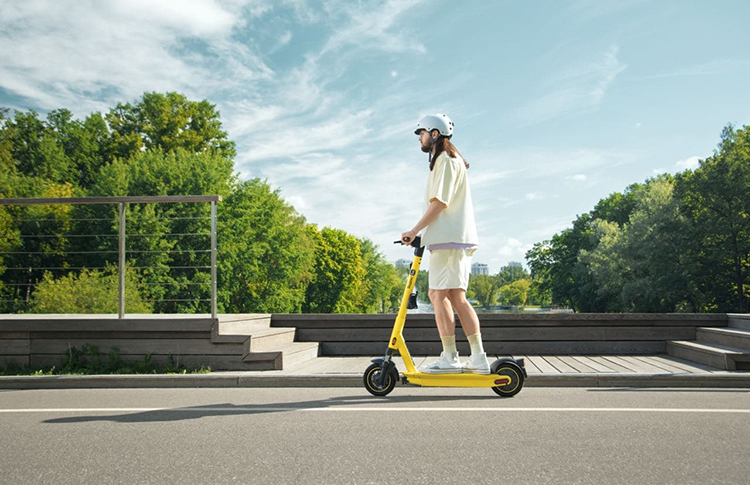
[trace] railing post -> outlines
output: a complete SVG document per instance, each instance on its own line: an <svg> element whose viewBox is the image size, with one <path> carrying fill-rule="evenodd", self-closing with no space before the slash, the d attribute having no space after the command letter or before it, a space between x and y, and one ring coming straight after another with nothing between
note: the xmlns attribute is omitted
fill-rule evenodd
<svg viewBox="0 0 750 485"><path fill-rule="evenodd" d="M212 200L211 205L211 270L211 312L212 318L217 318L217 267L216 269L217 259L217 202Z"/></svg>
<svg viewBox="0 0 750 485"><path fill-rule="evenodd" d="M118 238L119 282L119 301L118 305L119 311L119 317L121 320L124 316L125 308L125 214L126 204L120 201L119 206L119 234Z"/></svg>

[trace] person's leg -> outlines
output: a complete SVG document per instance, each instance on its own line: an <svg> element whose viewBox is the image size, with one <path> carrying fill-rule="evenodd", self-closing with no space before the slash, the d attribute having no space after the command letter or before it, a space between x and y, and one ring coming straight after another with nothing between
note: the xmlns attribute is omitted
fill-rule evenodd
<svg viewBox="0 0 750 485"><path fill-rule="evenodd" d="M428 373L461 373L463 369L459 360L455 339L455 320L452 307L448 297L449 290L441 290L429 289L429 296L434 308L437 326L443 348L443 352L438 360L420 367L420 371Z"/></svg>
<svg viewBox="0 0 750 485"><path fill-rule="evenodd" d="M456 349L455 340L455 320L452 307L448 297L449 289L437 289L445 286L445 277L448 269L449 255L445 250L430 251L429 297L434 309L437 326L443 348L443 353L438 361L420 366L420 371L428 373L461 373L462 369Z"/></svg>
<svg viewBox="0 0 750 485"><path fill-rule="evenodd" d="M459 317L460 322L464 331L467 336L475 334L480 332L480 323L476 313L473 307L468 301L465 296L465 290L461 288L449 290L448 298Z"/></svg>
<svg viewBox="0 0 750 485"><path fill-rule="evenodd" d="M465 297L465 293L470 277L470 271L471 255L467 253L462 253L458 258L458 287L449 291L449 298L457 312L471 349L471 356L463 367L466 372L485 374L490 374L490 369L489 364L483 346L481 337L479 320L476 313L471 305Z"/></svg>
<svg viewBox="0 0 750 485"><path fill-rule="evenodd" d="M450 301L448 297L450 290L443 290L429 289L429 297L434 309L437 327L441 338L455 335L455 321L453 309Z"/></svg>

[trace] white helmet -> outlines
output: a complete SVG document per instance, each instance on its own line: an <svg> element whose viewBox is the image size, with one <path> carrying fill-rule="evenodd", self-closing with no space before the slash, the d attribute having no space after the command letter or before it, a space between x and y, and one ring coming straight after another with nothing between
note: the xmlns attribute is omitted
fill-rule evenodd
<svg viewBox="0 0 750 485"><path fill-rule="evenodd" d="M454 125L448 116L444 114L425 115L419 122L414 134L419 134L420 130L426 130L429 132L436 129L439 131L440 135L450 138L452 137Z"/></svg>

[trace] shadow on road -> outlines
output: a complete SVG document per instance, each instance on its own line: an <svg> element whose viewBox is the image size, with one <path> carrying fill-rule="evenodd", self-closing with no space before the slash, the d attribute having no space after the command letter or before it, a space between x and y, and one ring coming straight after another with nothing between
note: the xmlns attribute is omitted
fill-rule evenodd
<svg viewBox="0 0 750 485"><path fill-rule="evenodd" d="M294 412L311 408L321 408L343 406L349 406L353 404L376 404L380 405L406 403L426 403L452 401L485 399L497 402L502 399L495 396L463 396L388 396L379 398L371 396L344 396L312 401L238 405L229 403L156 410L133 413L110 415L74 416L45 420L44 423L56 424L107 421L126 423L182 421L180 420L197 419L210 416L277 413L282 412Z"/></svg>
<svg viewBox="0 0 750 485"><path fill-rule="evenodd" d="M750 393L750 389L744 388L728 388L724 389L718 388L692 388L688 389L682 388L640 388L636 387L628 388L615 388L590 388L586 390L589 392L657 392L680 393Z"/></svg>

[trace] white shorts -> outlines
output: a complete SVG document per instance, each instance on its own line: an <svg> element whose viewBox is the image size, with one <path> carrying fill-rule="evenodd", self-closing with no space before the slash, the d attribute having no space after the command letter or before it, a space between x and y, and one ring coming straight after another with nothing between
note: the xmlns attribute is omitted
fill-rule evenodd
<svg viewBox="0 0 750 485"><path fill-rule="evenodd" d="M459 249L439 249L430 251L429 286L430 289L455 289L459 288L467 290L471 271L471 263L473 250Z"/></svg>

